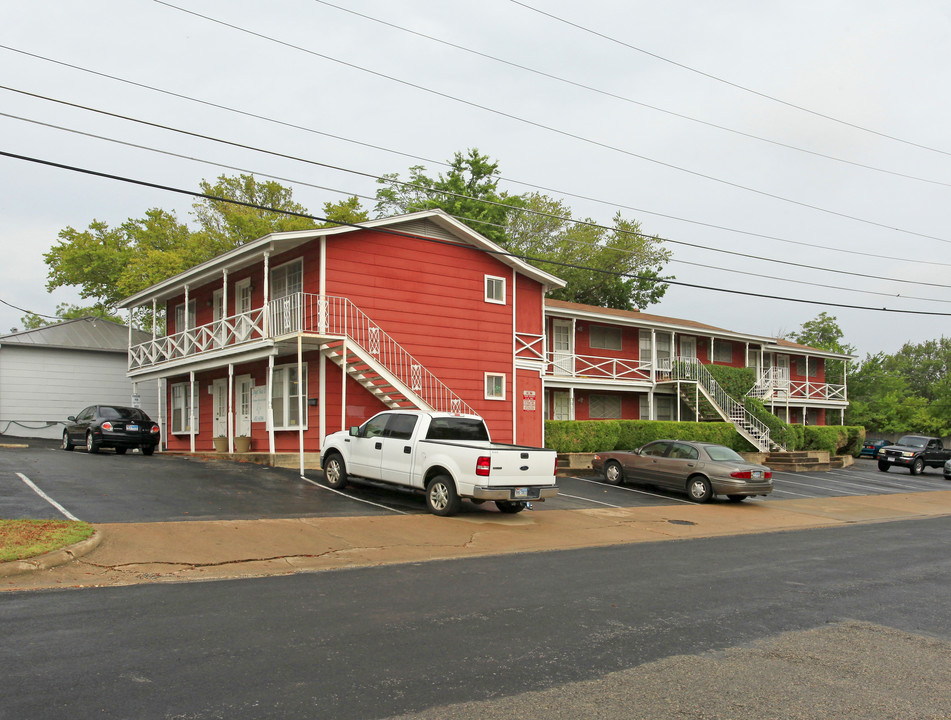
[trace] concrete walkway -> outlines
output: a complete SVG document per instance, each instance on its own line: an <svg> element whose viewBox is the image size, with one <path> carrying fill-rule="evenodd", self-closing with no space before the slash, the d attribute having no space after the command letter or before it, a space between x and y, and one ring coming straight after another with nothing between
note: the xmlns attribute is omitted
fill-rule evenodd
<svg viewBox="0 0 951 720"><path fill-rule="evenodd" d="M846 524L951 516L951 491L722 504L563 511L527 511L514 516L487 512L447 518L428 515L109 524L98 525L99 536L85 547L86 553L48 570L42 559L0 565L0 589L5 591L256 577L364 566L492 555L841 526Z"/></svg>

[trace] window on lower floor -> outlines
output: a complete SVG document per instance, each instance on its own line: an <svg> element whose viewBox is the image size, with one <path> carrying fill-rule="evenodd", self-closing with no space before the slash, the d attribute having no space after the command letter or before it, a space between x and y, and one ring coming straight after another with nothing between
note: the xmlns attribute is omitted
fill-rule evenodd
<svg viewBox="0 0 951 720"><path fill-rule="evenodd" d="M622 405L621 396L617 395L599 395L593 394L589 396L589 417L592 419L622 419Z"/></svg>
<svg viewBox="0 0 951 720"><path fill-rule="evenodd" d="M190 383L179 383L171 386L172 401L171 406L171 434L197 434L197 427L193 432L191 426L191 398ZM195 397L196 403L195 413L197 422L197 392Z"/></svg>
<svg viewBox="0 0 951 720"><path fill-rule="evenodd" d="M505 400L505 375L501 374L485 373L485 399L498 400Z"/></svg>
<svg viewBox="0 0 951 720"><path fill-rule="evenodd" d="M300 410L302 404L304 408L303 429L307 430L307 400L306 396L307 380L307 366L305 362L302 367L302 377L298 378L298 366L294 364L275 367L273 373L271 397L275 430L299 430L302 424Z"/></svg>
<svg viewBox="0 0 951 720"><path fill-rule="evenodd" d="M675 420L675 412L674 397L667 395L654 395L655 420L662 421L671 421Z"/></svg>

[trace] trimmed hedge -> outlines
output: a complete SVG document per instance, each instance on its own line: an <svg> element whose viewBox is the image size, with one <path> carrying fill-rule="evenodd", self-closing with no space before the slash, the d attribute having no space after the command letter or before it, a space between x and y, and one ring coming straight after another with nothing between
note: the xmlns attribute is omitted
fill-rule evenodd
<svg viewBox="0 0 951 720"><path fill-rule="evenodd" d="M680 439L718 443L739 451L746 452L756 450L727 423L706 423L636 420L552 421L545 421L546 446L562 453L620 450L628 451L658 439Z"/></svg>
<svg viewBox="0 0 951 720"><path fill-rule="evenodd" d="M561 453L586 453L602 451L613 449L617 446L620 432L620 421L608 420L568 421L554 421L550 420L545 422L546 447L554 449Z"/></svg>
<svg viewBox="0 0 951 720"><path fill-rule="evenodd" d="M858 455L865 436L865 427L857 426L810 426L806 427L796 426L802 429L804 442L803 449L828 451L831 455L842 454Z"/></svg>

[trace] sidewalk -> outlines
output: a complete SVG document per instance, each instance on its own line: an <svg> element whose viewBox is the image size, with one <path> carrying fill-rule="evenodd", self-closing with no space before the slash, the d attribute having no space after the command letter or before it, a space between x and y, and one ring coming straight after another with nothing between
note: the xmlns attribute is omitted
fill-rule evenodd
<svg viewBox="0 0 951 720"><path fill-rule="evenodd" d="M517 515L477 513L445 519L429 515L124 524L97 525L100 536L87 553L57 567L9 574L13 567L0 574L0 591L103 586L269 576L363 566L457 558L793 530L951 515L951 491L704 505L682 505L642 508L523 512Z"/></svg>

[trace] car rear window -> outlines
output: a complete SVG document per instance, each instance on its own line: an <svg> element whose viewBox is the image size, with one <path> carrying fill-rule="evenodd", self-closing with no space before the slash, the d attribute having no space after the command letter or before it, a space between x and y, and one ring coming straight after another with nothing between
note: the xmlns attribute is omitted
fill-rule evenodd
<svg viewBox="0 0 951 720"><path fill-rule="evenodd" d="M454 440L477 441L489 441L487 430L483 421L478 419L450 417L446 418L433 418L427 433L427 440Z"/></svg>
<svg viewBox="0 0 951 720"><path fill-rule="evenodd" d="M706 446L705 449L709 457L714 461L722 461L745 462L745 460L740 455L730 448L723 446Z"/></svg>
<svg viewBox="0 0 951 720"><path fill-rule="evenodd" d="M105 419L110 420L127 420L139 422L145 422L149 421L148 417L140 410L136 408L115 407L107 406L100 406L100 416Z"/></svg>

